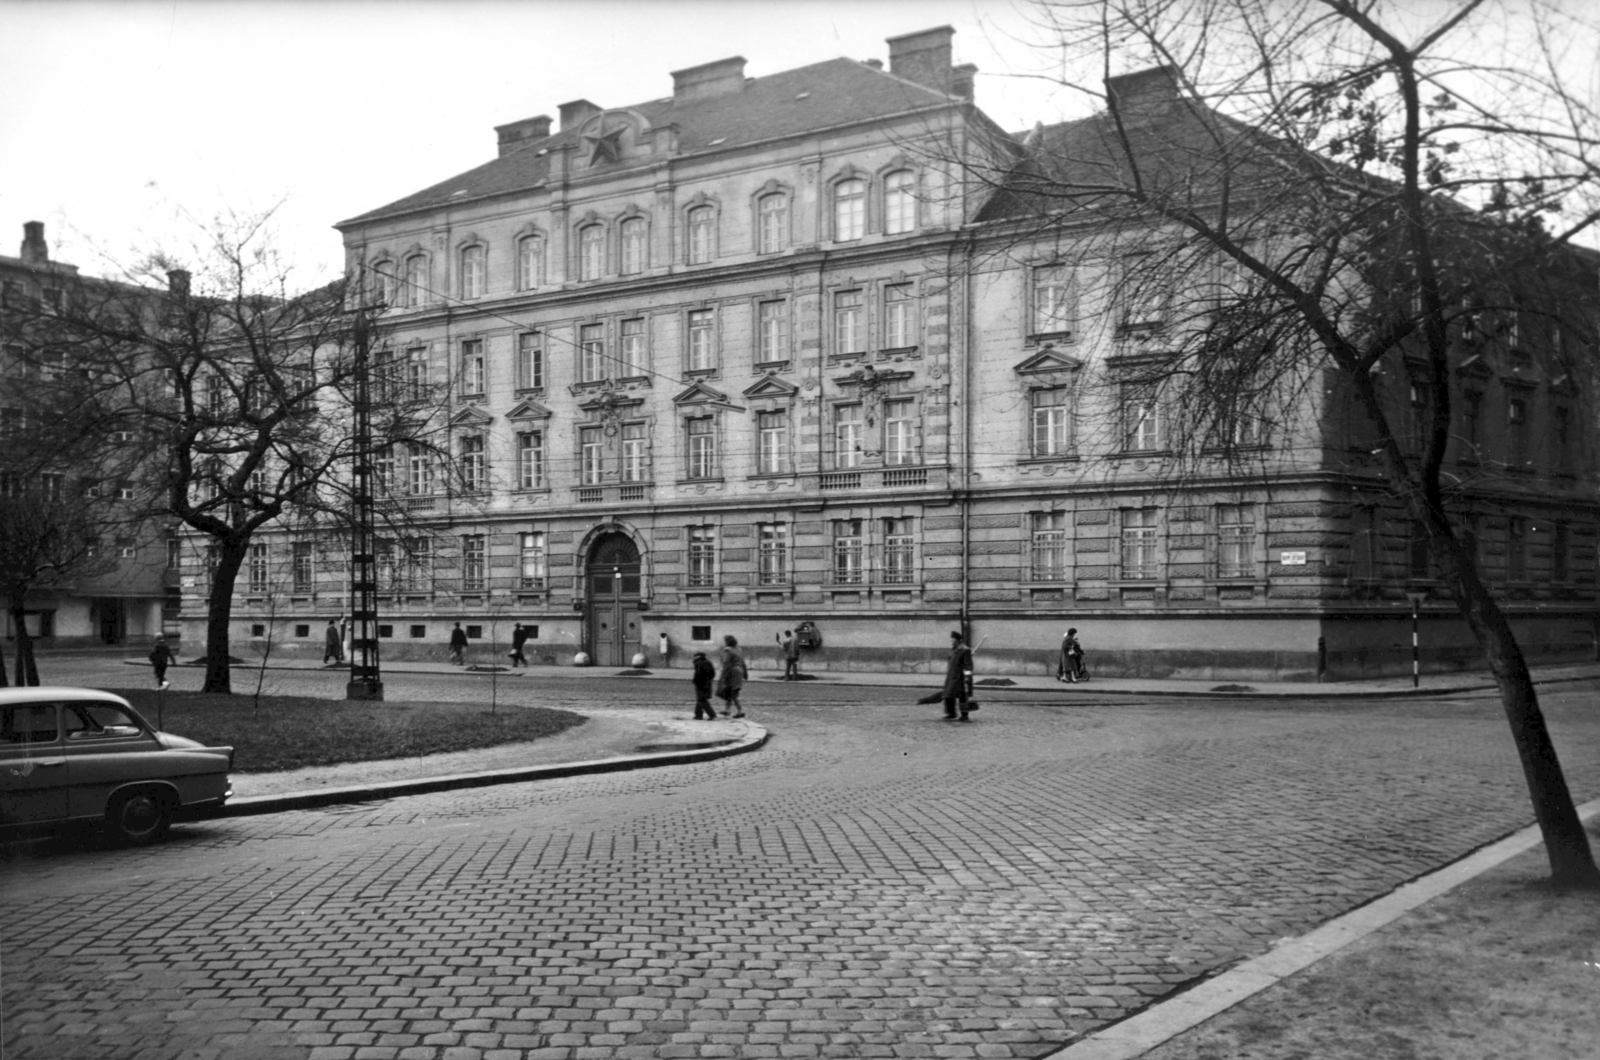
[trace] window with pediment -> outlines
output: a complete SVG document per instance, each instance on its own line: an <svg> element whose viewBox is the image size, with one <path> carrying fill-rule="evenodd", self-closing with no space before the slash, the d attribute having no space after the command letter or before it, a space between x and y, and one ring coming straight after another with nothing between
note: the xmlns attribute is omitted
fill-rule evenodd
<svg viewBox="0 0 1600 1060"><path fill-rule="evenodd" d="M604 271L605 249L605 227L598 223L582 226L579 231L579 277L582 282L600 279Z"/></svg>
<svg viewBox="0 0 1600 1060"><path fill-rule="evenodd" d="M480 299L485 294L487 271L487 257L486 248L480 244L473 244L462 248L460 252L460 297L464 300Z"/></svg>
<svg viewBox="0 0 1600 1060"><path fill-rule="evenodd" d="M402 303L408 307L419 307L425 304L428 287L428 262L425 254L413 254L405 259L404 280Z"/></svg>
<svg viewBox="0 0 1600 1060"><path fill-rule="evenodd" d="M527 235L518 240L518 289L523 290L534 290L542 285L544 270L544 238L538 235Z"/></svg>
<svg viewBox="0 0 1600 1060"><path fill-rule="evenodd" d="M1029 460L1062 460L1075 458L1077 381L1083 363L1046 344L1041 350L1015 367L1022 390L1020 395L1026 418L1023 450Z"/></svg>
<svg viewBox="0 0 1600 1060"><path fill-rule="evenodd" d="M711 205L700 205L691 208L686 215L687 237L687 259L689 264L705 264L711 261L715 253L715 235L716 213Z"/></svg>
<svg viewBox="0 0 1600 1060"><path fill-rule="evenodd" d="M834 241L841 242L859 240L865 235L867 186L865 180L858 178L850 178L834 184L833 199Z"/></svg>
<svg viewBox="0 0 1600 1060"><path fill-rule="evenodd" d="M758 253L766 254L777 253L787 247L789 226L789 200L787 194L782 192L773 192L760 197L757 206Z"/></svg>
<svg viewBox="0 0 1600 1060"><path fill-rule="evenodd" d="M648 264L647 223L643 217L629 217L623 221L619 227L620 259L620 272L624 275L635 275L644 271Z"/></svg>
<svg viewBox="0 0 1600 1060"><path fill-rule="evenodd" d="M884 233L889 234L906 234L916 229L916 214L915 175L909 170L897 170L884 177Z"/></svg>
<svg viewBox="0 0 1600 1060"><path fill-rule="evenodd" d="M1032 267L1031 275L1030 335L1057 338L1071 337L1075 330L1077 308L1074 278L1070 267L1060 264L1049 264Z"/></svg>
<svg viewBox="0 0 1600 1060"><path fill-rule="evenodd" d="M790 355L789 344L789 303L783 299L772 299L759 302L757 308L757 341L756 364L774 364L787 361Z"/></svg>
<svg viewBox="0 0 1600 1060"><path fill-rule="evenodd" d="M886 350L910 348L918 344L916 301L913 294L913 285L909 283L894 283L883 286L883 300L881 348Z"/></svg>

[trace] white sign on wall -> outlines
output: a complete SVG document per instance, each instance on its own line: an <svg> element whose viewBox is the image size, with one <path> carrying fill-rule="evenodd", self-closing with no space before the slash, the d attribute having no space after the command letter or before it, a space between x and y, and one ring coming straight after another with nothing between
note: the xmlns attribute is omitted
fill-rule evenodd
<svg viewBox="0 0 1600 1060"><path fill-rule="evenodd" d="M1299 550L1301 551L1283 551L1281 554L1281 564L1286 566L1293 565L1306 565L1307 561L1307 551Z"/></svg>

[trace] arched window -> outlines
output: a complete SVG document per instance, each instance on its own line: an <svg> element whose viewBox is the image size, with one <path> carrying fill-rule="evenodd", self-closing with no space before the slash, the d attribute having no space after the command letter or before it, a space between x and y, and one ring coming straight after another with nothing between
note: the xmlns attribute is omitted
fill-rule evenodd
<svg viewBox="0 0 1600 1060"><path fill-rule="evenodd" d="M520 240L518 246L518 287L523 290L536 289L542 281L543 241L540 236L527 236Z"/></svg>
<svg viewBox="0 0 1600 1060"><path fill-rule="evenodd" d="M646 221L642 218L634 217L623 221L620 227L621 257L621 274L632 275L642 272L646 266Z"/></svg>
<svg viewBox="0 0 1600 1060"><path fill-rule="evenodd" d="M910 171L902 170L888 175L885 181L885 200L884 231L888 234L899 234L913 231L916 223L916 205L914 191L915 177Z"/></svg>
<svg viewBox="0 0 1600 1060"><path fill-rule="evenodd" d="M407 258L405 264L403 301L406 306L420 306L424 304L427 281L427 261L425 255L418 254Z"/></svg>
<svg viewBox="0 0 1600 1060"><path fill-rule="evenodd" d="M463 299L479 299L484 295L486 272L486 257L485 248L479 244L462 248L460 260L460 281L461 295Z"/></svg>
<svg viewBox="0 0 1600 1060"><path fill-rule="evenodd" d="M863 236L865 228L865 214L866 186L864 181L859 179L849 179L836 184L834 194L834 237L836 241L847 241L859 239Z"/></svg>
<svg viewBox="0 0 1600 1060"><path fill-rule="evenodd" d="M699 206L688 211L688 260L690 264L708 263L711 259L713 251L714 211L711 206Z"/></svg>
<svg viewBox="0 0 1600 1060"><path fill-rule="evenodd" d="M785 195L779 193L762 196L758 204L758 252L763 254L774 253L784 249L787 243L788 221L788 201Z"/></svg>
<svg viewBox="0 0 1600 1060"><path fill-rule="evenodd" d="M604 256L604 229L600 224L586 226L580 230L580 280L596 280L602 275Z"/></svg>

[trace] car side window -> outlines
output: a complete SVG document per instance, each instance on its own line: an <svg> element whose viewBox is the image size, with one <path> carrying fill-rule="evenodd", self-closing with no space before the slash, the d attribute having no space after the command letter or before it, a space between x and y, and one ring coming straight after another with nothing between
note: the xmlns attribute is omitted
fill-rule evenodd
<svg viewBox="0 0 1600 1060"><path fill-rule="evenodd" d="M69 740L78 740L99 738L137 736L143 731L136 721L125 711L113 704L86 702L67 704L66 717L67 736Z"/></svg>
<svg viewBox="0 0 1600 1060"><path fill-rule="evenodd" d="M55 704L35 704L0 708L0 744L12 745L55 742L59 735Z"/></svg>

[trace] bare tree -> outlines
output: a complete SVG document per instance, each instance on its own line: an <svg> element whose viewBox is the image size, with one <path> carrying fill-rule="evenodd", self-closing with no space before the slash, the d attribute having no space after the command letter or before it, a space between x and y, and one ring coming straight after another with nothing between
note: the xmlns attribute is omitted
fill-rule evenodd
<svg viewBox="0 0 1600 1060"><path fill-rule="evenodd" d="M1585 246L1600 219L1600 128L1587 67L1600 45L1594 15L1579 5L1557 3L1408 5L1348 0L1063 0L1038 5L1047 53L1094 71L1095 114L1033 131L1000 167L950 156L986 194L975 241L984 253L1057 262L1078 277L1085 302L1110 314L1116 351L1094 374L1114 445L1151 430L1193 470L1254 465L1262 474L1329 473L1405 512L1425 536L1433 565L1488 661L1498 686L1557 883L1595 885L1600 879L1544 721L1521 647L1480 570L1466 512L1529 491L1513 483L1529 453L1493 460L1458 429L1457 398L1476 372L1540 379L1571 402L1570 423L1549 425L1549 446L1575 447L1592 393L1599 256ZM1118 63L1151 64L1141 73L1107 77Z"/></svg>
<svg viewBox="0 0 1600 1060"><path fill-rule="evenodd" d="M180 268L179 258L162 252L151 256L132 277L145 283L140 290L84 285L33 320L32 344L60 357L83 380L81 400L112 409L132 426L144 475L139 484L145 514L171 516L203 540L208 584L205 692L231 692L229 638L235 592L259 538L286 527L285 516L332 534L350 526L353 463L361 448L350 413L355 378L372 336L358 287L342 280L299 294L271 251L266 216L212 225L189 255L199 260L198 269ZM370 418L373 448L401 447L451 468L437 441L445 436L435 413L442 403L430 379L414 379L404 401L388 401ZM391 506L384 514L406 524L405 509Z"/></svg>

